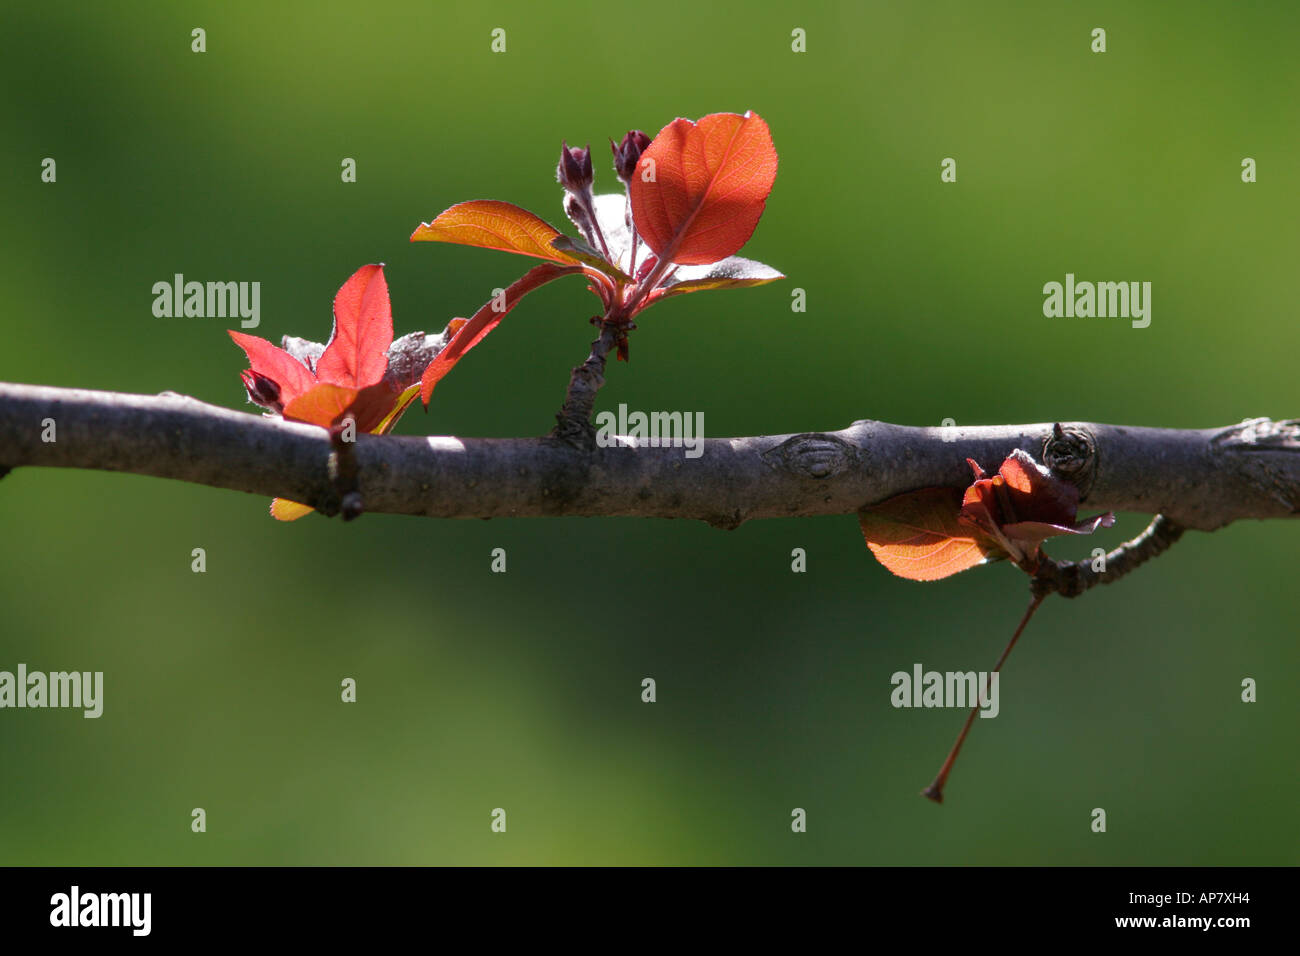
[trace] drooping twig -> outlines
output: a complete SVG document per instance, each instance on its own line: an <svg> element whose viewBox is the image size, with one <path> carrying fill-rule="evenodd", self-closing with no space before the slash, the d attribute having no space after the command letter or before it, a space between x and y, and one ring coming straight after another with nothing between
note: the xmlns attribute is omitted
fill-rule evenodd
<svg viewBox="0 0 1300 956"><path fill-rule="evenodd" d="M1138 535L1100 558L1090 561L1077 562L1064 560L1042 562L1031 582L1031 592L1040 597L1054 592L1068 598L1077 597L1096 585L1113 583L1143 563L1163 553L1183 535L1185 529L1164 515L1156 515L1149 525Z"/></svg>

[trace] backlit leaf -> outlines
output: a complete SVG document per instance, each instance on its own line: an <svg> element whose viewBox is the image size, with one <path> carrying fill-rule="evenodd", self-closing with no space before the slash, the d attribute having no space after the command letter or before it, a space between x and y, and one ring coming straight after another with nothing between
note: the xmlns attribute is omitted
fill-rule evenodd
<svg viewBox="0 0 1300 956"><path fill-rule="evenodd" d="M914 580L938 580L1005 555L992 538L959 518L962 495L957 489L938 487L923 489L898 496L859 512L860 524L867 543L877 560L895 575Z"/></svg>
<svg viewBox="0 0 1300 956"><path fill-rule="evenodd" d="M563 235L548 223L526 210L507 202L491 200L480 200L461 203L450 207L430 222L422 224L411 234L410 241L439 241L511 252L563 263L572 263L577 261L551 246L552 240Z"/></svg>
<svg viewBox="0 0 1300 956"><path fill-rule="evenodd" d="M328 383L320 383L285 405L283 417L288 420L318 425L327 428L342 420L355 400L360 390Z"/></svg>
<svg viewBox="0 0 1300 956"><path fill-rule="evenodd" d="M337 292L334 301L334 327L330 340L316 364L316 374L319 381L354 388L362 388L379 381L387 369L387 351L393 339L392 316L388 290L381 265L367 265L357 270Z"/></svg>
<svg viewBox="0 0 1300 956"><path fill-rule="evenodd" d="M665 284L657 299L677 294L713 289L732 288L761 285L785 278L780 272L765 264L737 256L730 256L713 264L679 267Z"/></svg>
<svg viewBox="0 0 1300 956"><path fill-rule="evenodd" d="M776 176L778 159L766 122L753 112L742 115L727 113L710 114L696 123L680 118L665 126L641 156L629 187L634 221L642 238L659 257L685 265L709 264L735 254L748 241L763 211Z"/></svg>
<svg viewBox="0 0 1300 956"><path fill-rule="evenodd" d="M281 400L288 401L315 385L315 377L301 361L264 339L232 330L227 330L233 341L245 352L252 370L263 375L277 383L281 391Z"/></svg>
<svg viewBox="0 0 1300 956"><path fill-rule="evenodd" d="M283 498L277 498L272 501L270 508L270 513L275 519L286 522L296 520L314 511L314 508Z"/></svg>

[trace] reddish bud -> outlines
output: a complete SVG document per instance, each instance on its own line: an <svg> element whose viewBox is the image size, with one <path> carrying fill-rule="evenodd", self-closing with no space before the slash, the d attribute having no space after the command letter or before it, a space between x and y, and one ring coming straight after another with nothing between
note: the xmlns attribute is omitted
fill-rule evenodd
<svg viewBox="0 0 1300 956"><path fill-rule="evenodd" d="M621 143L617 145L611 140L610 145L614 158L614 166L618 176L623 183L630 183L637 163L641 155L650 144L651 140L645 133L639 130L631 130L624 137Z"/></svg>
<svg viewBox="0 0 1300 956"><path fill-rule="evenodd" d="M241 378L252 401L261 406L277 412L284 411L280 402L281 389L276 382L264 375L251 369L241 372Z"/></svg>
<svg viewBox="0 0 1300 956"><path fill-rule="evenodd" d="M582 192L590 189L594 177L589 148L568 147L567 142L563 142L561 156L557 169L557 181L569 192Z"/></svg>

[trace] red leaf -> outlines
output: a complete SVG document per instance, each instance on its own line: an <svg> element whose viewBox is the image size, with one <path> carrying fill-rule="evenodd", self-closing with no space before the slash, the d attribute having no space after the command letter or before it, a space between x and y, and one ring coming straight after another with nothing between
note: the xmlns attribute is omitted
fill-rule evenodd
<svg viewBox="0 0 1300 956"><path fill-rule="evenodd" d="M1005 555L1004 551L987 535L959 519L961 493L953 488L936 487L903 494L859 512L860 524L867 543L878 561L895 575L914 580L938 580Z"/></svg>
<svg viewBox="0 0 1300 956"><path fill-rule="evenodd" d="M1010 520L1029 520L1064 525L1074 522L1078 505L1078 489L1072 484L1058 478L1036 463L1030 455L1017 449L1001 464L999 475L1005 479L1017 517Z"/></svg>
<svg viewBox="0 0 1300 956"><path fill-rule="evenodd" d="M552 264L542 264L530 270L503 291L504 308L498 310L498 300L495 296L468 320L456 319L452 321L461 323L452 338L425 369L421 381L421 396L426 406L438 381L447 374L457 361L492 331L524 295L546 283L562 276L582 272L580 265L563 266Z"/></svg>
<svg viewBox="0 0 1300 956"><path fill-rule="evenodd" d="M387 350L393 339L391 304L382 265L367 265L359 269L339 290L334 299L334 329L330 340L317 363L316 373L319 380L349 388L363 388L380 381L387 368Z"/></svg>
<svg viewBox="0 0 1300 956"><path fill-rule="evenodd" d="M421 224L410 237L410 241L436 241L467 245L516 253L567 264L578 261L550 245L561 233L539 217L511 203L491 200L481 200L461 203L450 207L430 222Z"/></svg>
<svg viewBox="0 0 1300 956"><path fill-rule="evenodd" d="M280 391L280 401L286 404L315 385L317 379L304 364L284 350L261 338L232 330L227 330L233 341L245 352L253 372L257 373L275 382Z"/></svg>
<svg viewBox="0 0 1300 956"><path fill-rule="evenodd" d="M1018 449L1004 460L997 475L986 477L977 463L968 459L976 479L966 491L962 501L961 514L997 541L1015 562L1031 570L1037 564L1041 543L1049 537L1066 534L1086 534L1113 524L1113 514L1108 513L1077 521L1078 489L1036 463L1028 453Z"/></svg>
<svg viewBox="0 0 1300 956"><path fill-rule="evenodd" d="M358 434L382 434L388 432L418 394L414 386L404 390L393 380L385 380L362 389L354 389L323 382L285 406L283 418L329 428L349 417L353 419Z"/></svg>
<svg viewBox="0 0 1300 956"><path fill-rule="evenodd" d="M758 114L748 112L742 116L730 113L711 114L694 123L680 118L665 126L640 158L630 185L633 219L642 238L660 258L686 265L709 264L736 253L750 238L763 211L776 176L778 160L767 125ZM652 170L654 181L645 181Z"/></svg>
<svg viewBox="0 0 1300 956"><path fill-rule="evenodd" d="M318 425L327 428L342 420L356 398L359 390L330 383L321 383L304 393L285 405L283 417L289 420ZM358 431L364 431L358 421Z"/></svg>

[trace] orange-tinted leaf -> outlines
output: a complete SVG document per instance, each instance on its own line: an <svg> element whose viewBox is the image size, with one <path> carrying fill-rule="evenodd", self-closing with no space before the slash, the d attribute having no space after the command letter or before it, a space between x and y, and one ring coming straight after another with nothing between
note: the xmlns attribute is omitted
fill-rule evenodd
<svg viewBox="0 0 1300 956"><path fill-rule="evenodd" d="M633 219L642 238L660 258L686 265L714 263L735 253L749 240L763 211L776 176L778 160L766 122L753 112L742 115L727 113L710 114L696 123L680 118L665 126L639 159L630 186Z"/></svg>
<svg viewBox="0 0 1300 956"><path fill-rule="evenodd" d="M283 498L275 498L270 507L270 513L276 520L285 521L291 521L296 520L314 511L314 508Z"/></svg>
<svg viewBox="0 0 1300 956"><path fill-rule="evenodd" d="M957 489L939 487L923 489L898 496L859 512L860 524L867 543L877 560L895 575L914 580L938 580L1005 555L995 541L959 518L962 495Z"/></svg>
<svg viewBox="0 0 1300 956"><path fill-rule="evenodd" d="M283 415L285 419L329 428L344 417L355 400L360 390L341 386L330 383L321 383L286 404Z"/></svg>
<svg viewBox="0 0 1300 956"><path fill-rule="evenodd" d="M357 270L339 290L334 301L334 328L330 340L316 365L317 378L321 381L350 388L363 388L379 381L387 369L387 349L394 339L390 300L382 265L367 265Z"/></svg>
<svg viewBox="0 0 1300 956"><path fill-rule="evenodd" d="M284 418L328 428L350 417L354 420L357 433L381 434L390 430L418 393L418 382L403 391L393 382L386 380L364 389L351 389L323 382L285 407Z"/></svg>
<svg viewBox="0 0 1300 956"><path fill-rule="evenodd" d="M410 241L437 241L474 246L516 253L567 264L577 261L550 244L562 234L539 217L511 203L489 200L480 200L461 203L450 207L430 222L422 224L411 234Z"/></svg>

